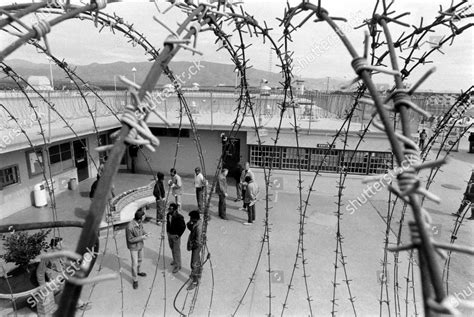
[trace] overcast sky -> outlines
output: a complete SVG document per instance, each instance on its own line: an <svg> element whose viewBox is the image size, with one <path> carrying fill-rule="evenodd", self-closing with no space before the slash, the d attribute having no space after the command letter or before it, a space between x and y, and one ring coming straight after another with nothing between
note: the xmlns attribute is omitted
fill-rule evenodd
<svg viewBox="0 0 474 317"><path fill-rule="evenodd" d="M121 34L113 34L106 28L99 34L91 21L82 21L75 19L54 27L48 38L53 54L73 64L108 63L119 61L139 62L148 60L142 48L131 46ZM294 72L297 76L318 78L323 77L350 79L355 76L350 64L351 58L339 40L334 40L334 34L326 23L313 23L309 21L293 37L292 47L295 64ZM473 85L473 27L456 39L453 45L442 48L444 55L438 52L432 55L433 64L427 64L418 68L410 77L409 82L415 81L423 72L435 65L438 71L423 85L423 89L459 91ZM178 28L176 23L183 20L184 16L179 9L172 9L165 15L158 13L153 3L138 1L125 1L121 3L109 4L104 12L115 13L134 25L135 29L144 34L155 47L161 48L164 38L170 34L153 19L154 14L164 21L173 29ZM348 36L361 54L364 28L354 30L352 26L358 26L363 19L371 16L375 0L351 1L322 1L323 7L327 9L331 16L345 17L349 20L345 29ZM428 1L424 0L395 0L393 8L397 13L410 12L410 15L403 18L406 23L418 25L422 15L425 23L433 21L439 8L439 3L445 7L449 6L451 0ZM278 26L277 17L282 17L286 2L281 0L244 0L244 8L260 22L266 21L269 26L274 28L271 33L276 41L281 37L281 30ZM215 36L210 32L199 34L197 48L203 52L204 56L192 55L188 52L181 50L174 60L201 60L231 64L228 53L224 50L216 52ZM246 42L254 45L246 51L250 64L259 69L277 72L277 57L271 54L268 42L264 45L260 39L247 38ZM36 62L45 62L45 59L28 46L24 46L8 57L25 59ZM438 37L450 34L448 27L438 27L431 36ZM392 25L393 38L397 39L401 32L410 30ZM0 48L12 40L11 35L0 34ZM383 75L377 75L378 82L390 82L390 78ZM158 5L162 10L170 4L159 0ZM14 2L10 0L1 0L1 4ZM323 54L318 53L316 48L324 50ZM291 6L301 1L290 1ZM429 48L427 42L421 49ZM232 29L227 27L226 31L231 33ZM237 44L237 37L231 41ZM458 24L465 25L467 20ZM300 15L300 20L306 15ZM474 22L471 17L469 22Z"/></svg>

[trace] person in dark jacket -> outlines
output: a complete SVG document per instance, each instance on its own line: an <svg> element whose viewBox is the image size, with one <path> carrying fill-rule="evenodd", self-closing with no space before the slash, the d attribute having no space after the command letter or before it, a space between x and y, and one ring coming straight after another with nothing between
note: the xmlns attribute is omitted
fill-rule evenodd
<svg viewBox="0 0 474 317"><path fill-rule="evenodd" d="M218 209L219 217L225 220L227 220L226 213L226 198L228 194L227 193L227 179L226 179L228 172L228 170L224 168L218 176L218 180L216 190L217 195L218 194L219 198Z"/></svg>
<svg viewBox="0 0 474 317"><path fill-rule="evenodd" d="M423 151L425 144L425 140L426 140L428 136L425 129L423 129L419 136L419 147L421 151Z"/></svg>
<svg viewBox="0 0 474 317"><path fill-rule="evenodd" d="M184 217L178 212L178 205L175 203L171 203L168 208L169 212L167 214L167 232L169 245L172 252L173 260L171 265L174 265L173 273L177 273L181 268L181 260L180 243L180 239L186 228Z"/></svg>
<svg viewBox="0 0 474 317"><path fill-rule="evenodd" d="M140 271L140 268L143 257L144 240L148 239L149 233L145 232L142 223L145 218L145 214L143 210L140 209L136 211L134 218L128 225L126 231L126 239L127 247L130 251L131 257L131 266L133 282L133 288L136 289L138 288L138 280L137 276L146 276L146 273Z"/></svg>
<svg viewBox="0 0 474 317"><path fill-rule="evenodd" d="M242 187L241 189L242 184L240 183L240 179L242 171L242 167L241 164L237 164L237 166L233 170L232 177L233 177L235 181L236 191L236 197L234 201L237 202L242 199Z"/></svg>
<svg viewBox="0 0 474 317"><path fill-rule="evenodd" d="M161 224L162 221L164 217L165 205L165 197L164 178L164 174L158 171L157 175L157 179L158 179L154 186L153 193L154 196L156 201L156 220L157 224Z"/></svg>
<svg viewBox="0 0 474 317"><path fill-rule="evenodd" d="M187 224L187 227L190 232L187 243L187 250L191 252L191 276L190 274L191 283L186 290L191 290L195 288L198 284L201 276L201 264L200 253L202 246L202 223L200 219L200 215L198 210L194 210L189 213L190 220Z"/></svg>

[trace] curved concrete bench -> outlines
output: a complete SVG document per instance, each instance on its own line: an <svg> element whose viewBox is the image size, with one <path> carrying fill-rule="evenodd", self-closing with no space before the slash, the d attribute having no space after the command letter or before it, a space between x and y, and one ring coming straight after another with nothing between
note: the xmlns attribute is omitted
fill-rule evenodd
<svg viewBox="0 0 474 317"><path fill-rule="evenodd" d="M154 181L149 185L129 190L114 197L110 202L110 211L107 212L106 219L101 221L100 228L101 230L111 226L119 225L130 222L134 218L135 212L139 209L156 202L153 192Z"/></svg>

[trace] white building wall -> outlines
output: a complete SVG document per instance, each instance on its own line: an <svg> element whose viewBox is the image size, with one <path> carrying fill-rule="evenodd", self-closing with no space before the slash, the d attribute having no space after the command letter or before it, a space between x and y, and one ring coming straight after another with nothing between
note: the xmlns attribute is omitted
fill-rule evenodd
<svg viewBox="0 0 474 317"><path fill-rule="evenodd" d="M222 153L222 143L220 135L223 131L218 130L216 131L203 130L199 132L201 146L205 163L206 173L209 176L214 175L217 167L218 162ZM160 141L160 145L154 154L145 149L144 151L149 158L153 173L160 171L168 177L169 171L173 166L177 143L177 137L159 137ZM181 137L179 140L179 145L176 163L176 168L179 175L193 175L195 167L200 166L200 162L196 145L193 139L192 132L190 130L190 138L185 138ZM237 136L240 140L240 152L241 158L240 162L243 164L248 159L248 149L246 139L246 132L239 132ZM149 168L142 154L139 153L137 159L137 171L143 173L150 173Z"/></svg>
<svg viewBox="0 0 474 317"><path fill-rule="evenodd" d="M16 212L34 205L34 185L45 182L43 174L36 175L30 178L28 173L26 153L30 149L26 149L7 153L0 154L0 168L14 165L18 165L20 177L20 182L6 187L0 190L0 219L4 218ZM69 182L71 178L77 178L77 169L74 167L52 176L56 195L68 190ZM92 159L99 166L99 154L93 150L97 145L97 139L95 134L82 137L87 140L87 146L90 155L88 159L89 177L96 177L97 173L96 168L92 162ZM49 183L49 173L46 165L46 174ZM68 139L60 142L74 141L76 139ZM50 201L49 194L47 196L49 205Z"/></svg>

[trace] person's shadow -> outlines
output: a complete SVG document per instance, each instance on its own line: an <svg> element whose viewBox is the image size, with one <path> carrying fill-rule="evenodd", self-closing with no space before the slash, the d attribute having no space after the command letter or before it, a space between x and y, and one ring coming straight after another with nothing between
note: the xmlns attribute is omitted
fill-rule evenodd
<svg viewBox="0 0 474 317"><path fill-rule="evenodd" d="M74 215L78 218L83 219L85 219L89 211L90 210L86 210L82 208L76 207L74 211Z"/></svg>
<svg viewBox="0 0 474 317"><path fill-rule="evenodd" d="M188 277L192 272L188 269L183 267L183 263L181 263L181 269L178 273L173 273L174 266L170 265L173 259L167 256L162 254L158 257L158 253L155 250L145 247L145 258L151 259L155 270L158 264L158 271L163 270L163 266L165 266L167 278L172 280L177 279L183 282L187 281ZM183 252L183 245L181 245L181 252ZM155 272L149 272L153 274ZM131 273L131 267L130 270Z"/></svg>

